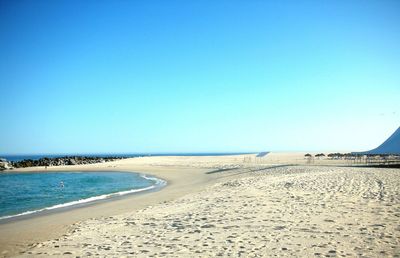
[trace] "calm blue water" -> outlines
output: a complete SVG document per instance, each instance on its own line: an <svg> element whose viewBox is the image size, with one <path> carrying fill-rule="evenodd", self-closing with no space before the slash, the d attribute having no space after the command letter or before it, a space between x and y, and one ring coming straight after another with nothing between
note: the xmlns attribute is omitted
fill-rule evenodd
<svg viewBox="0 0 400 258"><path fill-rule="evenodd" d="M47 173L24 173L0 174L0 218L6 218L11 216L25 213L29 214L43 209L48 210L107 198L154 188L165 183L161 180L154 178L143 176L137 173L119 172L61 172L53 173L51 172Z"/></svg>

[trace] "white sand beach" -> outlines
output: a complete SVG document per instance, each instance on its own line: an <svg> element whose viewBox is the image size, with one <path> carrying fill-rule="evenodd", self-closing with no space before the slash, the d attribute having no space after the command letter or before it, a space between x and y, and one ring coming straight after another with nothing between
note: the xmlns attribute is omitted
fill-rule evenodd
<svg viewBox="0 0 400 258"><path fill-rule="evenodd" d="M84 258L88 257L191 258L228 257L400 257L400 0L373 1L133 1L3 0L0 4L0 112L0 258L19 257L53 257Z"/></svg>
<svg viewBox="0 0 400 258"><path fill-rule="evenodd" d="M400 169L322 166L325 164L305 165L304 153L292 154L272 153L257 161L254 155L199 157L149 157L129 159L108 163L79 166L55 167L50 170L97 170L136 171L155 175L168 181L168 186L160 191L138 195L94 205L0 225L1 256L42 257L55 256L78 257L98 256L109 257L261 257L281 256L362 257L400 257L400 228L398 223L400 215ZM24 171L40 170L36 168Z"/></svg>

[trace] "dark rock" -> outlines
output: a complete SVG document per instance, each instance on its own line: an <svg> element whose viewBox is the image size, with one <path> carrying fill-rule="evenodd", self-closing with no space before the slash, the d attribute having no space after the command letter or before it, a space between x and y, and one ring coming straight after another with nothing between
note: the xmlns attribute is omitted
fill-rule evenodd
<svg viewBox="0 0 400 258"><path fill-rule="evenodd" d="M75 165L86 164L103 163L126 158L128 157L117 157L113 156L107 157L99 157L77 156L66 156L64 157L47 158L47 157L36 160L27 159L21 161L9 162L10 167L21 168L25 167L44 166L44 167L49 166ZM1 162L0 167L1 169Z"/></svg>
<svg viewBox="0 0 400 258"><path fill-rule="evenodd" d="M76 159L69 159L67 164L70 165L75 165L78 163L74 160Z"/></svg>

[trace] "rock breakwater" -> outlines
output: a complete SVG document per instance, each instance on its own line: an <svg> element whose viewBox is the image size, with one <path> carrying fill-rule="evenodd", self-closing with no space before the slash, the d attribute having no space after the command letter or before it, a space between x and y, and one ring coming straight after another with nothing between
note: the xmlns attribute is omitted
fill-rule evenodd
<svg viewBox="0 0 400 258"><path fill-rule="evenodd" d="M127 157L114 156L104 157L82 156L67 156L63 157L58 157L50 158L46 157L35 160L31 159L26 159L19 161L7 161L8 167L6 168L21 168L28 167L45 166L43 167L49 166L53 166L76 165L90 164L99 163L103 163L117 160L127 158Z"/></svg>

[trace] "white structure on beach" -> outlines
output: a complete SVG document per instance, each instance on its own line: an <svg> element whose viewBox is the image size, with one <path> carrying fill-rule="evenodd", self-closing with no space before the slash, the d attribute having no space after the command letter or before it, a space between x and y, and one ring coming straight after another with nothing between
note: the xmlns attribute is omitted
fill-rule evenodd
<svg viewBox="0 0 400 258"><path fill-rule="evenodd" d="M356 152L356 154L373 154L371 155L377 154L375 155L384 154L391 154L400 155L400 126L390 137L379 146L376 148L369 151L363 152Z"/></svg>

